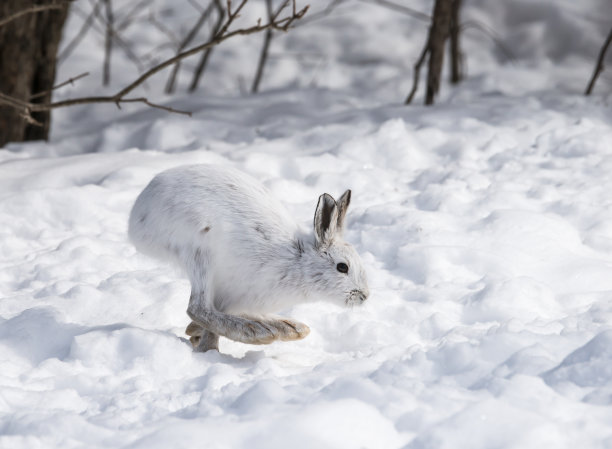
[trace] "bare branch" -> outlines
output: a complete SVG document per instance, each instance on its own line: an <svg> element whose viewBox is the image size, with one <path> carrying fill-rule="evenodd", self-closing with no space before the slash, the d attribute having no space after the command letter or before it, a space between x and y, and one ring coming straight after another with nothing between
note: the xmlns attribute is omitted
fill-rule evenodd
<svg viewBox="0 0 612 449"><path fill-rule="evenodd" d="M197 1L193 0L187 0L189 4L201 14L205 11L205 7L204 9Z"/></svg>
<svg viewBox="0 0 612 449"><path fill-rule="evenodd" d="M105 47L103 66L103 85L107 86L110 81L110 64L111 58L114 29L114 19L112 9L112 5L111 0L103 0L104 4L105 4L106 20Z"/></svg>
<svg viewBox="0 0 612 449"><path fill-rule="evenodd" d="M324 10L313 14L309 14L307 18L300 20L300 22L293 26L297 27L305 25L314 21L319 20L330 15L336 7L348 0L332 0L326 7Z"/></svg>
<svg viewBox="0 0 612 449"><path fill-rule="evenodd" d="M231 0L227 0L227 10L228 18L226 22L214 37L215 39L224 35L225 35L228 29L235 20L235 19L239 17L239 14L242 8L244 7L248 0L241 0L241 2L237 8L232 14L231 9Z"/></svg>
<svg viewBox="0 0 612 449"><path fill-rule="evenodd" d="M44 96L50 92L54 90L58 89L68 84L74 84L74 82L80 79L89 75L89 72L85 72L81 74L80 74L61 83L55 86L54 86L50 89L34 94L29 97L30 101L36 98L38 98Z"/></svg>
<svg viewBox="0 0 612 449"><path fill-rule="evenodd" d="M251 92L255 93L258 91L264 68L267 61L269 49L271 43L273 32L271 28L266 30L258 64L255 77L252 85ZM272 8L272 0L266 0L266 6L269 22L273 22L274 20L286 5L287 1L283 2L276 13L273 13Z"/></svg>
<svg viewBox="0 0 612 449"><path fill-rule="evenodd" d="M0 104L4 104L13 107L17 109L26 109L27 105L27 103L23 102L20 100L10 96L0 93Z"/></svg>
<svg viewBox="0 0 612 449"><path fill-rule="evenodd" d="M195 24L180 44L177 53L179 53L187 47L195 37L202 26L212 13L215 2L211 2L207 8L203 11ZM175 88L176 80L180 66L180 60L174 66L172 71L168 79L165 90L166 93L173 93Z"/></svg>
<svg viewBox="0 0 612 449"><path fill-rule="evenodd" d="M143 7L151 1L149 0L142 0L136 3L133 7L123 18L116 26L117 31L122 31L130 25L134 21L134 17L145 8Z"/></svg>
<svg viewBox="0 0 612 449"><path fill-rule="evenodd" d="M427 14L421 12L412 8L407 7L387 0L359 0L366 3L377 4L388 8L405 14L422 21L431 22L432 17Z"/></svg>
<svg viewBox="0 0 612 449"><path fill-rule="evenodd" d="M26 8L0 20L0 27L1 27L25 15L36 13L48 10L57 9L64 9L71 3L67 1L65 2L57 3L53 4L32 6L28 8Z"/></svg>
<svg viewBox="0 0 612 449"><path fill-rule="evenodd" d="M193 75L189 90L191 92L195 91L198 85L206 67L208 61L212 52L213 48L212 47L204 51L200 60ZM225 12L220 0L213 0L213 4L217 10L217 20L213 27L211 31L211 35L210 39L213 39L219 32L223 23Z"/></svg>
<svg viewBox="0 0 612 449"><path fill-rule="evenodd" d="M91 27L94 20L97 14L102 0L97 0L91 12L87 17L83 23L79 31L72 40L68 43L57 57L57 61L60 63L64 61L72 52L75 49L85 36L87 32Z"/></svg>
<svg viewBox="0 0 612 449"><path fill-rule="evenodd" d="M42 128L45 126L44 124L39 121L35 119L29 114L27 110L25 111L20 113L19 116L23 118L28 124Z"/></svg>
<svg viewBox="0 0 612 449"><path fill-rule="evenodd" d="M142 63L136 54L132 51L130 46L121 36L115 28L111 26L109 28L106 18L103 17L98 9L96 12L96 18L104 25L106 30L110 31L113 40L124 52L130 61L134 63L138 71L140 72L144 71L144 67ZM95 30L103 34L105 33L99 30ZM92 28L96 29L95 27Z"/></svg>
<svg viewBox="0 0 612 449"><path fill-rule="evenodd" d="M238 29L228 33L227 30L237 17L239 12L248 0L242 0L237 9L232 14L228 9L228 17L225 24L219 32L212 39L205 43L180 53L150 69L129 85L116 94L122 97L130 92L144 81L155 74L178 61L207 49L215 46L228 39L238 35L247 35L262 31L271 28L286 30L293 20L301 19L308 10L308 5L293 15L275 22L264 24L266 25L259 24L246 28ZM228 0L228 7L231 7L231 0ZM282 22L283 26L278 25Z"/></svg>
<svg viewBox="0 0 612 449"><path fill-rule="evenodd" d="M117 104L126 103L131 103L138 102L143 103L151 107L158 109L164 110L168 112L186 115L191 117L193 112L180 110L170 107L153 103L148 100L149 99L142 97L137 98L122 99L117 102Z"/></svg>
<svg viewBox="0 0 612 449"><path fill-rule="evenodd" d="M177 46L179 45L179 39L177 35L162 22L159 22L151 10L147 19L149 23L150 23L169 39L172 42Z"/></svg>
<svg viewBox="0 0 612 449"><path fill-rule="evenodd" d="M124 103L143 103L151 107L164 110L170 112L191 116L191 112L180 110L166 106L150 102L147 98L142 97L130 98L121 98L113 96L100 96L82 97L55 103L45 104L39 104L19 100L1 93L0 94L0 104L4 104L23 111L24 116L31 124L30 119L34 120L31 116L32 112L44 111L60 107L96 103L115 103L120 109L120 105Z"/></svg>
<svg viewBox="0 0 612 449"><path fill-rule="evenodd" d="M509 48L504 45L501 39L494 30L482 23L478 21L473 20L469 20L461 24L460 29L462 31L470 29L470 28L478 30L491 39L494 43L504 55L509 62L514 62L515 58L512 52Z"/></svg>
<svg viewBox="0 0 612 449"><path fill-rule="evenodd" d="M604 64L603 64L606 53L612 41L612 28L600 51L596 65L593 74L585 92L585 95L590 95L594 87L596 81L601 72L603 72L604 68Z"/></svg>
<svg viewBox="0 0 612 449"><path fill-rule="evenodd" d="M421 67L424 62L427 55L429 51L429 40L430 42L429 35L428 36L426 43L417 61L414 66L414 74L413 85L411 90L405 101L406 106L411 103L418 88Z"/></svg>
<svg viewBox="0 0 612 449"><path fill-rule="evenodd" d="M153 75L183 59L215 46L226 40L239 35L247 35L272 28L279 29L286 29L293 21L302 18L308 9L308 5L299 11L295 10L290 16L263 25L259 23L253 26L228 32L228 28L234 21L247 0L243 0L233 13L229 8L228 17L220 32L207 42L180 53L151 68L125 87L112 96L95 96L74 98L50 103L33 103L29 101L25 101L0 93L0 103L21 110L30 117L32 112L46 111L56 108L93 103L115 103L119 108L122 103L130 103L139 102L155 108L162 109L167 111L189 115L189 112L177 110L169 107L156 104L143 97L131 98L125 97ZM231 0L228 0L228 7L231 8Z"/></svg>

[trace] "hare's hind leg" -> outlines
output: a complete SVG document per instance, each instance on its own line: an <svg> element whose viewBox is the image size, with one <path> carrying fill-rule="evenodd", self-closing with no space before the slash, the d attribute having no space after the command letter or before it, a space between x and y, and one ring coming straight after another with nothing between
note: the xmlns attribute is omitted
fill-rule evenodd
<svg viewBox="0 0 612 449"><path fill-rule="evenodd" d="M257 319L226 314L215 309L214 301L214 292L212 274L207 272L209 261L208 252L203 248L198 248L193 255L193 264L188 267L192 289L187 312L188 316L203 330L201 339L196 342L196 338L192 340L196 351L203 351L217 347L218 335L240 342L254 344L268 344L275 340L297 340L305 337L309 332L308 326L302 324L283 319L267 318ZM187 330L195 330L195 326L189 325ZM205 335L206 330L211 335Z"/></svg>
<svg viewBox="0 0 612 449"><path fill-rule="evenodd" d="M211 307L207 307L204 298L199 295L192 295L187 312L189 316L197 325L215 335L220 335L235 341L253 344L267 344L277 340L289 341L302 339L308 335L309 329L306 325L286 319L271 318L267 317L255 318L231 315L220 312Z"/></svg>
<svg viewBox="0 0 612 449"><path fill-rule="evenodd" d="M186 327L185 333L190 336L190 340L195 352L205 352L213 349L218 351L218 346L219 336L203 328L195 322L193 321Z"/></svg>
<svg viewBox="0 0 612 449"><path fill-rule="evenodd" d="M189 301L188 313L191 318L190 310L205 310L212 307L212 280L208 271L209 260L208 253L204 247L197 247L192 254L184 258L187 260L193 260L192 264L188 265L188 271L191 283L192 289ZM218 350L219 335L212 332L200 322L193 320L187 327L185 331L188 336L195 352L205 352L212 349Z"/></svg>

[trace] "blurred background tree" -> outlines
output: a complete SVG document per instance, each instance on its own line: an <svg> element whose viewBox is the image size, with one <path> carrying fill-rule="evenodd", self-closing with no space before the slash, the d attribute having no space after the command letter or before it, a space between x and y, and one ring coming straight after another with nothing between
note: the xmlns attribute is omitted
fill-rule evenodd
<svg viewBox="0 0 612 449"><path fill-rule="evenodd" d="M389 49L366 47L368 36L341 51L337 42L328 42L335 52L312 42L311 23L321 20L333 26L336 16L359 14L357 4L368 3L374 8L385 8L409 16L407 24L427 27L401 42L409 55L397 50L397 77L390 82L399 89L386 101L400 101L408 67L413 64L412 88L404 103L411 103L417 93L421 69L426 65L424 103L430 105L437 101L446 58L450 83L457 84L465 77L466 67L461 46L462 33L473 29L493 42L502 60L514 63L513 41L500 38L495 29L474 13L474 4L465 6L468 20L461 21L462 0L433 0L414 2L418 9L397 0L331 0L320 3L318 11L301 20L308 8L297 9L294 0L226 0L182 0L176 3L151 0L1 0L0 5L0 148L8 142L45 139L49 136L51 109L85 103L141 103L168 111L189 114L166 105L155 104L142 95L146 80L164 69L165 94L174 94L180 87L191 92L201 87L205 90L212 80L214 94L219 81L238 78L241 93L256 93L269 88L300 85L318 86L319 68L331 63L342 67L337 73L348 70L370 73L384 61L382 54ZM68 59L89 32L89 39L95 39L100 50L91 56L106 96L87 96L52 102L52 90L87 74L63 73L70 79L55 86L56 66ZM261 46L257 51L237 38L236 47L229 45L220 51L224 56L209 64L215 46L231 37L260 32ZM587 92L591 92L604 67L604 60L612 38L612 30L601 49ZM281 61L305 60L298 70L283 72ZM72 26L58 51L69 8ZM291 37L291 45L282 42L281 32L300 27ZM236 21L248 1L254 9L241 20ZM202 79L209 65L216 77L203 84ZM182 60L197 53L200 59L191 64ZM246 60L247 70L238 74L236 66ZM373 25L368 33L384 33L385 29ZM154 44L142 36L146 27L147 37L154 36ZM391 36L397 40L402 36L396 29ZM360 88L374 83L369 77ZM421 36L424 42L422 50L418 53ZM369 18L362 15L358 19L366 23ZM228 90L236 88L227 81Z"/></svg>
<svg viewBox="0 0 612 449"><path fill-rule="evenodd" d="M38 103L48 103L51 99L51 91L55 78L57 52L68 11L69 2L50 0L1 0L0 5L0 94L23 101ZM28 114L21 108L0 104L0 147L10 141L19 141L47 139L50 125L50 111L38 111Z"/></svg>
<svg viewBox="0 0 612 449"><path fill-rule="evenodd" d="M143 103L148 106L172 112L190 115L190 111L183 111L151 102L145 97L132 95L133 91L151 77L164 69L174 66L165 91L172 92L181 59L200 53L204 53L194 75L191 90L195 89L213 47L230 38L270 30L287 31L295 21L301 19L308 10L308 6L298 9L295 0L284 0L273 14L251 26L233 27L241 12L249 0L240 0L234 5L228 0L224 9L219 0L215 0L203 11L195 26L178 44L173 56L144 68L126 43L121 38L119 30L130 23L132 15L141 11L147 0L138 2L129 9L122 18L116 17L111 0L99 0L92 3L92 11L74 40L67 44L64 54L69 53L93 24L95 19L102 23L105 31L102 71L102 85L109 85L111 77L111 54L116 43L138 64L140 76L113 94L78 97L56 102L51 101L52 90L65 84L54 85L58 50L63 28L68 12L69 2L57 0L3 0L0 6L0 147L9 142L48 139L52 109L88 103L113 103L119 106L124 103ZM208 37L205 41L188 48L199 29L214 8L217 12L217 19ZM149 20L151 24L169 35L172 41L176 41L173 31L167 29L164 23L151 16ZM74 79L87 75L83 73Z"/></svg>

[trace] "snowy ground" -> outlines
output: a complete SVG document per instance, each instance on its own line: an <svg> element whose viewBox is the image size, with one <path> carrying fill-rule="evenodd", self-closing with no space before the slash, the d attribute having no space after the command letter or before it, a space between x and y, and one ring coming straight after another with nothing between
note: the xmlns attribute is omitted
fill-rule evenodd
<svg viewBox="0 0 612 449"><path fill-rule="evenodd" d="M512 62L481 33L465 32L469 79L455 89L445 86L437 107L400 106L411 82L411 67L424 40L425 24L395 12L358 1L274 41L275 58L258 96L238 96L239 81L252 76L261 37L220 48L201 96L162 97L163 77L150 83L148 97L194 111L193 119L138 107L91 106L57 111L50 143L13 144L0 153L0 442L2 448L446 448L611 448L612 440L612 116L609 75L602 77L592 98L581 95L608 27L612 6L603 0L542 2L474 0L465 5L465 17L486 23L515 54ZM134 199L155 173L173 166L198 162L230 164L261 179L303 223L310 222L318 195L354 189L346 239L355 245L367 266L372 294L365 306L347 311L322 304L303 305L286 312L311 327L311 335L303 341L252 347L222 339L221 353L194 354L184 338L189 285L180 272L136 253L126 238L127 217ZM60 69L60 79L98 68L101 38L93 34ZM99 76L93 76L57 94L61 98L99 90ZM117 55L114 82L115 88L132 77L130 64ZM320 56L317 64L286 56L309 50ZM73 14L68 31L75 34L81 19ZM428 1L416 1L410 5L428 13ZM144 41L156 46L157 33Z"/></svg>

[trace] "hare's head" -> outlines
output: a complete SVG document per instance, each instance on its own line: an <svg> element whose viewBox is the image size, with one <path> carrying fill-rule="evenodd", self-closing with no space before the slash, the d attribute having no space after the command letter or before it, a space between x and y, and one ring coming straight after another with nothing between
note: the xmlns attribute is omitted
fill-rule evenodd
<svg viewBox="0 0 612 449"><path fill-rule="evenodd" d="M343 240L345 218L351 197L351 191L347 190L336 202L331 195L325 193L319 197L314 218L314 244L315 256L313 276L316 282L316 291L317 295L333 302L348 305L361 304L366 300L369 294L366 275L360 257L352 246Z"/></svg>

